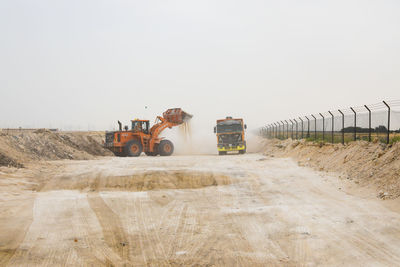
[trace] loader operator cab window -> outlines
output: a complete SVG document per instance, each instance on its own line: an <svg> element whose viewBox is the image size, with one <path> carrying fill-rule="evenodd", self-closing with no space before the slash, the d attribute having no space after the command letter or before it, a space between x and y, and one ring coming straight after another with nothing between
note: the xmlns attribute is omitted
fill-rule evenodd
<svg viewBox="0 0 400 267"><path fill-rule="evenodd" d="M148 134L149 132L149 121L145 121L143 122L142 123L142 129L143 133Z"/></svg>
<svg viewBox="0 0 400 267"><path fill-rule="evenodd" d="M132 131L137 132L142 132L148 134L149 130L149 122L147 121L132 121Z"/></svg>

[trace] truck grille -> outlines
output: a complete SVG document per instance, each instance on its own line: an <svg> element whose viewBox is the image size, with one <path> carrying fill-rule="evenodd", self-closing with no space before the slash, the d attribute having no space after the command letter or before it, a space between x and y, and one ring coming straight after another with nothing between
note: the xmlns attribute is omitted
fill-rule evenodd
<svg viewBox="0 0 400 267"><path fill-rule="evenodd" d="M236 144L241 143L242 139L240 132L239 134L223 134L219 135L219 144Z"/></svg>

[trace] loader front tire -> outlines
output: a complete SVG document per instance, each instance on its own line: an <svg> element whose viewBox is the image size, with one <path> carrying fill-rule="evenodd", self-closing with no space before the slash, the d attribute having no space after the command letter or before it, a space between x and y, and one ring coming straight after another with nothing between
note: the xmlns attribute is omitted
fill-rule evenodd
<svg viewBox="0 0 400 267"><path fill-rule="evenodd" d="M174 147L172 142L168 140L162 140L159 145L158 147L158 151L161 157L162 156L168 156L172 155L173 151L174 151Z"/></svg>
<svg viewBox="0 0 400 267"><path fill-rule="evenodd" d="M139 157L143 150L143 147L140 141L136 140L132 140L128 142L127 142L124 148L125 151L124 151L127 156L130 157Z"/></svg>

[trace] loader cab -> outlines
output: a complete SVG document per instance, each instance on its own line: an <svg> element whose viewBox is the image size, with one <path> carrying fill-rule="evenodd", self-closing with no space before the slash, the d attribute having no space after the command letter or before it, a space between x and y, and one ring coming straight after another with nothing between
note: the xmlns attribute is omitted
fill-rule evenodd
<svg viewBox="0 0 400 267"><path fill-rule="evenodd" d="M138 119L130 121L132 122L132 126L131 130L134 132L142 132L146 134L149 134L150 126L150 124L148 120L136 120Z"/></svg>

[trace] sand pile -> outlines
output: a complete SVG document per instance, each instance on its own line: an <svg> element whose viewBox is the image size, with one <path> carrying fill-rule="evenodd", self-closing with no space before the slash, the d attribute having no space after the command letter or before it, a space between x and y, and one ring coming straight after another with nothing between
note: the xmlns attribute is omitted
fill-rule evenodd
<svg viewBox="0 0 400 267"><path fill-rule="evenodd" d="M226 185L231 183L229 177L222 175L218 175L213 173L203 172L173 171L153 171L127 176L91 176L57 177L50 181L41 191L56 190L72 190L93 191L97 192L114 190L119 191L144 191L162 189L195 189L209 186Z"/></svg>
<svg viewBox="0 0 400 267"><path fill-rule="evenodd" d="M264 140L264 147L266 155L275 156L292 157L298 160L300 165L309 166L321 171L331 171L340 173L343 178L351 180L363 186L372 185L376 188L378 197L383 198L398 198L400 195L400 143L388 146L384 144L361 141L353 142L346 145L336 144L324 144L301 141L289 140L284 141L276 140Z"/></svg>
<svg viewBox="0 0 400 267"><path fill-rule="evenodd" d="M47 130L36 130L38 131L6 132L0 132L0 166L8 166L21 167L24 162L43 160L72 159L91 159L96 156L113 155L108 150L104 149L102 145L104 137L104 132L51 132Z"/></svg>

